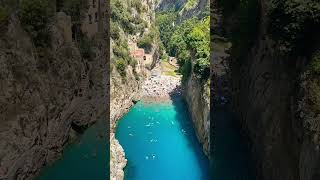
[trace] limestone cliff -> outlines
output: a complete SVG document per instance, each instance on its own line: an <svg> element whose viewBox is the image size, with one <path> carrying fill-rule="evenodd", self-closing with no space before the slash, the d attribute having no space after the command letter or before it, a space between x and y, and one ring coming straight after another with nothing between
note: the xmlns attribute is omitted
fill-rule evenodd
<svg viewBox="0 0 320 180"><path fill-rule="evenodd" d="M106 111L107 97L106 92L108 88L107 79L107 67L105 59L106 55L104 50L105 43L98 40L93 40L91 46L94 57L89 59L82 56L78 47L72 40L71 27L71 18L63 13L57 13L50 24L50 30L52 39L50 48L35 48L29 35L21 25L19 19L15 14L11 15L7 26L0 38L0 121L1 125L0 134L0 179L16 180L24 180L33 179L42 167L54 161L59 158L63 148L75 131L80 133L84 129L93 123Z"/></svg>
<svg viewBox="0 0 320 180"><path fill-rule="evenodd" d="M201 18L204 17L203 12L208 11L209 13L209 0L198 0L193 4L189 3L193 1L189 0L186 4L184 4L183 8L180 10L178 19L177 20L178 23L184 21L182 20L188 19L193 17L197 17Z"/></svg>
<svg viewBox="0 0 320 180"><path fill-rule="evenodd" d="M159 1L156 7L156 11L170 11L174 10L175 11L179 11L179 13L176 21L179 23L187 19L194 17L199 17L201 18L205 16L202 14L205 10L209 10L209 0L162 0L160 1Z"/></svg>
<svg viewBox="0 0 320 180"><path fill-rule="evenodd" d="M110 91L111 91L110 98L110 171L110 175L111 179L119 180L124 178L124 174L123 169L126 165L127 161L125 158L124 150L123 149L115 137L115 129L117 125L117 120L119 120L124 114L128 112L134 101L135 100L139 99L141 86L142 81L136 79L132 72L131 66L127 71L127 81L123 83L121 77L118 73L113 71L111 74L111 78Z"/></svg>
<svg viewBox="0 0 320 180"><path fill-rule="evenodd" d="M198 139L201 144L202 144L204 153L208 156L209 156L210 144L210 93L209 84L205 84L205 85L199 81L197 77L192 73L190 78L189 78L185 84L185 97L188 107L189 111L191 115L195 130Z"/></svg>
<svg viewBox="0 0 320 180"><path fill-rule="evenodd" d="M248 8L242 4L225 4L221 0L218 6L224 14L222 26L226 35L233 43L233 49L230 53L229 63L231 82L233 108L242 126L249 138L249 144L253 158L256 164L257 172L256 179L263 180L315 180L320 178L319 133L319 97L319 74L311 73L310 68L313 54L318 50L319 38L314 31L319 31L319 24L313 24L312 30L303 38L294 41L295 45L293 53L281 46L282 39L270 31L270 24L279 22L278 27L293 20L294 16L289 17L284 21L281 14L285 9L273 1L262 0L254 6ZM246 32L247 28L249 33L239 36L240 33ZM242 16L236 15L244 9ZM302 35L304 31L296 31L296 33ZM276 11L270 11L273 7L277 7ZM301 48L308 45L308 50ZM237 27L240 23L239 28L245 31L240 31ZM304 6L301 3L295 7ZM319 9L313 12L319 14ZM280 13L275 16L271 13ZM310 34L312 41L308 40ZM252 6L255 1L250 1ZM294 12L290 10L287 14ZM289 2L286 8L290 7ZM252 17L247 19L243 17ZM285 27L282 32L286 31Z"/></svg>
<svg viewBox="0 0 320 180"><path fill-rule="evenodd" d="M149 64L145 60L133 59L126 57L128 61L137 62L137 64L132 63L128 63L125 68L125 73L121 72L117 67L117 63L122 57L115 53L116 52L117 41L121 41L120 39L124 40L125 47L128 46L128 53L131 54L137 49L137 42L151 32L154 25L155 16L154 12L155 4L153 0L144 0L137 6L133 5L133 1L130 3L121 2L122 6L130 9L128 16L142 19L141 24L147 25L143 28L143 32L128 32L128 27L119 26L117 32L119 36L115 38L111 38L111 65L110 90L110 165L110 180L122 180L124 177L123 169L126 165L127 161L123 149L115 137L115 130L117 125L117 121L126 113L127 113L135 101L139 100L142 92L141 86L143 82L149 75L152 68L156 65L159 60L159 48L155 38L153 39L150 50L145 49L146 56L150 56L151 58ZM121 24L121 18L116 18L111 20L113 24ZM137 28L139 25L135 25Z"/></svg>
<svg viewBox="0 0 320 180"><path fill-rule="evenodd" d="M159 11L166 11L175 10L179 9L184 6L187 0L160 0L156 6L156 10Z"/></svg>

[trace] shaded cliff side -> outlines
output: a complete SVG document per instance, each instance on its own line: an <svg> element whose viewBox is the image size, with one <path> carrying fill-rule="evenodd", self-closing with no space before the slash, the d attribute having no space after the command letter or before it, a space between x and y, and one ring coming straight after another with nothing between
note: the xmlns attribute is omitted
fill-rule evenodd
<svg viewBox="0 0 320 180"><path fill-rule="evenodd" d="M256 164L257 172L256 179L289 180L314 180L320 178L319 139L319 89L319 74L318 67L319 35L315 32L319 32L319 3L315 1L302 2L261 0L262 1L251 1L245 2L217 1L218 7L223 15L222 29L224 34L232 43L232 48L228 61L230 72L230 78L233 108L244 130L249 138L249 144L253 158Z"/></svg>
<svg viewBox="0 0 320 180"><path fill-rule="evenodd" d="M64 13L58 13L50 20L49 29L51 36L48 47L42 48L36 47L29 33L25 31L17 15L14 13L8 17L8 25L1 28L2 34L0 38L0 115L1 128L0 133L1 142L0 147L0 179L33 179L42 167L58 159L64 147L75 134L80 133L98 119L106 109L107 96L106 92L108 87L107 80L107 65L105 60L106 54L103 39L92 39L89 45L93 56L89 58L83 56L78 45L72 41L71 18Z"/></svg>

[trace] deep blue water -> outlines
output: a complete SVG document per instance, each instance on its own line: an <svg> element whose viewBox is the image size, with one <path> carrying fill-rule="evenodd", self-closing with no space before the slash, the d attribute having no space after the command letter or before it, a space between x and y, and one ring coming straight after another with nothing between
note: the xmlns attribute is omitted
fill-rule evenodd
<svg viewBox="0 0 320 180"><path fill-rule="evenodd" d="M97 122L97 123L90 127L81 135L77 141L69 145L64 149L62 157L51 165L42 170L40 175L36 180L104 180L109 179L109 149L107 132L108 134L107 122L104 117Z"/></svg>
<svg viewBox="0 0 320 180"><path fill-rule="evenodd" d="M187 108L184 102L178 99L173 102L151 103L138 102L119 122L116 133L117 138L124 149L128 163L125 169L125 180L209 180L209 161L202 151L201 146L197 140Z"/></svg>

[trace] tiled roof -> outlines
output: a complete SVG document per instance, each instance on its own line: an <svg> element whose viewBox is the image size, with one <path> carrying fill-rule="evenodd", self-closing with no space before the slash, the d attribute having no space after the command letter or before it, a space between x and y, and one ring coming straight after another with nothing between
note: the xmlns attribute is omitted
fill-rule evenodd
<svg viewBox="0 0 320 180"><path fill-rule="evenodd" d="M140 48L136 50L132 52L131 51L131 56L134 57L139 58L143 58L144 54L145 56L144 49Z"/></svg>

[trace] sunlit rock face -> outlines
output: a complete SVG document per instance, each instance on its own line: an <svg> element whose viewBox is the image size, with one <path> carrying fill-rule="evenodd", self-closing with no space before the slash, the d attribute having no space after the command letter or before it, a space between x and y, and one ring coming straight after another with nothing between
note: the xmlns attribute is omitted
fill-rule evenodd
<svg viewBox="0 0 320 180"><path fill-rule="evenodd" d="M143 59L143 57L135 57L138 62L142 58L142 62L137 64L140 66L133 67L129 64L126 68L126 75L125 79L121 76L115 67L114 67L110 73L110 159L110 180L122 180L124 177L124 173L123 169L127 163L123 149L115 137L115 129L117 125L117 121L126 113L128 112L131 107L136 101L140 99L142 92L142 85L145 79L150 75L150 71L155 65L159 61L159 57L158 48L154 43L150 51L150 52L143 51L146 58L146 60ZM136 9L132 7L131 16L138 16L145 20L147 25L145 29L144 34L150 32L151 27L155 22L155 4L154 0L142 0L142 6L146 7L146 11L139 13ZM137 44L137 38L141 35L140 32L136 34L127 34L124 29L120 26L120 34L121 38L127 40L129 48L130 53L134 53L134 50L138 49ZM115 56L112 50L112 46L115 42L111 37L111 61ZM123 2L123 4L125 7L129 5ZM140 47L139 50L143 50Z"/></svg>
<svg viewBox="0 0 320 180"><path fill-rule="evenodd" d="M158 4L156 5L156 9L157 11L161 11L176 10L181 8L187 1L188 0L160 0Z"/></svg>

